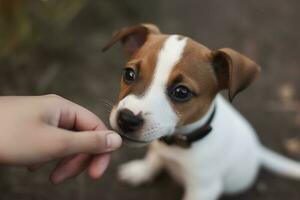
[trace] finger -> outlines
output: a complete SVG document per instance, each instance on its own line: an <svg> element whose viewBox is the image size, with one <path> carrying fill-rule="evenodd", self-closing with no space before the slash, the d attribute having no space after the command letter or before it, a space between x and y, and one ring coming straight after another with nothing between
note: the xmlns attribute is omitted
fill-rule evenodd
<svg viewBox="0 0 300 200"><path fill-rule="evenodd" d="M98 154L112 151L120 147L122 143L121 137L117 134L111 131L93 131L75 132L71 132L66 130L60 129L56 129L58 135L61 135L62 140L60 145L62 147L57 147L58 149L56 150L60 157L64 157L75 154L80 153ZM54 131L53 131L51 136L53 137Z"/></svg>
<svg viewBox="0 0 300 200"><path fill-rule="evenodd" d="M98 154L112 151L120 147L122 142L121 137L117 134L111 131L89 131L75 132L47 125L42 127L40 131L44 133L42 137L47 142L40 145L44 145L38 148L45 148L45 161L53 160L54 159L61 158L80 153L94 154Z"/></svg>
<svg viewBox="0 0 300 200"><path fill-rule="evenodd" d="M92 158L92 156L87 154L79 154L71 158L67 158L63 160L59 163L58 164L51 174L50 176L50 180L55 184L61 183L62 182L68 179L72 178L76 176L87 168Z"/></svg>
<svg viewBox="0 0 300 200"><path fill-rule="evenodd" d="M72 102L65 99L62 102L60 106L59 113L60 111L57 125L62 128L71 130L71 129L80 131L95 130L96 128L99 130L107 130L106 126L104 124L95 114L83 107L77 104Z"/></svg>
<svg viewBox="0 0 300 200"><path fill-rule="evenodd" d="M109 164L110 159L110 155L108 154L101 154L103 155L98 155L94 156L94 157L92 161L89 166L88 173L91 178L96 179L100 178L103 174L107 168Z"/></svg>

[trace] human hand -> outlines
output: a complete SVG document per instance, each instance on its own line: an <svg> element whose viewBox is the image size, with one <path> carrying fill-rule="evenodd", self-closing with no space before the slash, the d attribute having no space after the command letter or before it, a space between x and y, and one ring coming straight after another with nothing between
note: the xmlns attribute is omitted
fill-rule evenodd
<svg viewBox="0 0 300 200"><path fill-rule="evenodd" d="M55 183L59 183L69 178L76 176L87 168L91 178L100 178L107 167L110 159L110 152L121 146L121 139L119 135L113 132L108 130L98 117L86 109L76 104L56 95L45 95L47 96L25 97L0 97L0 131L0 163L4 164L28 166L32 171L36 170L45 164L53 160L60 160L58 164L52 172L50 176L51 181Z"/></svg>

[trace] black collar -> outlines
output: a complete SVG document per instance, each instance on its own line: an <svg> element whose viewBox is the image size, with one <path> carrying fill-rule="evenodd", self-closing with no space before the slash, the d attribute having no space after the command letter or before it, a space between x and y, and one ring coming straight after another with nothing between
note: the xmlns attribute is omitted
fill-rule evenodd
<svg viewBox="0 0 300 200"><path fill-rule="evenodd" d="M213 111L210 116L209 118L203 126L186 135L179 134L175 134L171 136L167 136L160 138L160 141L163 142L168 145L175 145L179 146L183 148L189 148L193 142L197 141L204 138L206 136L210 133L212 129L211 125L210 125L215 115L216 110L216 106L214 106Z"/></svg>

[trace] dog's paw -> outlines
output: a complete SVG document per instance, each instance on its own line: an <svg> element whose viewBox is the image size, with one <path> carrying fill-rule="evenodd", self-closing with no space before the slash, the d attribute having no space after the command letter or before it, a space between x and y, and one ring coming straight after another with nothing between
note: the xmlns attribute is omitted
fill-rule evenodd
<svg viewBox="0 0 300 200"><path fill-rule="evenodd" d="M152 175L151 170L144 160L137 160L136 161L132 161L128 163L124 164L119 167L118 176L119 180L133 186L137 186L147 182L151 181L153 176Z"/></svg>

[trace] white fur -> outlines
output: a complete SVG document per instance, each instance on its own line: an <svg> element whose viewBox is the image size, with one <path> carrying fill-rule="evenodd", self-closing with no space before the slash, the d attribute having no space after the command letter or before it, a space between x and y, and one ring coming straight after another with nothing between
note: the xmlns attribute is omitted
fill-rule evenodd
<svg viewBox="0 0 300 200"><path fill-rule="evenodd" d="M119 102L118 106L112 111L110 118L110 123L114 129L118 130L116 123L116 116L119 110L127 108L136 114L142 113L145 123L142 129L138 131L143 134L140 134L140 140L147 142L160 137L166 135L173 133L177 123L178 119L176 114L172 108L170 104L166 95L166 84L168 80L170 74L177 63L181 58L184 49L186 45L186 38L179 40L177 35L172 35L166 39L162 49L160 50L154 72L153 79L148 89L143 96L129 95Z"/></svg>
<svg viewBox="0 0 300 200"><path fill-rule="evenodd" d="M175 146L169 146L159 142L152 143L150 149L146 158L139 161L132 161L130 165L125 165L121 168L120 173L121 179L135 185L151 180L161 168L166 168L176 181L184 185L185 191L184 200L216 200L224 193L230 194L240 192L249 188L253 183L261 165L266 166L274 171L291 177L300 179L300 165L297 163L274 153L262 147L256 136L256 133L246 120L220 95L215 98L215 104L217 107L216 113L211 125L213 129L210 134L203 139L194 143L191 148L186 149ZM185 127L185 130L194 129L196 124L202 124L203 119L201 119L190 127Z"/></svg>

